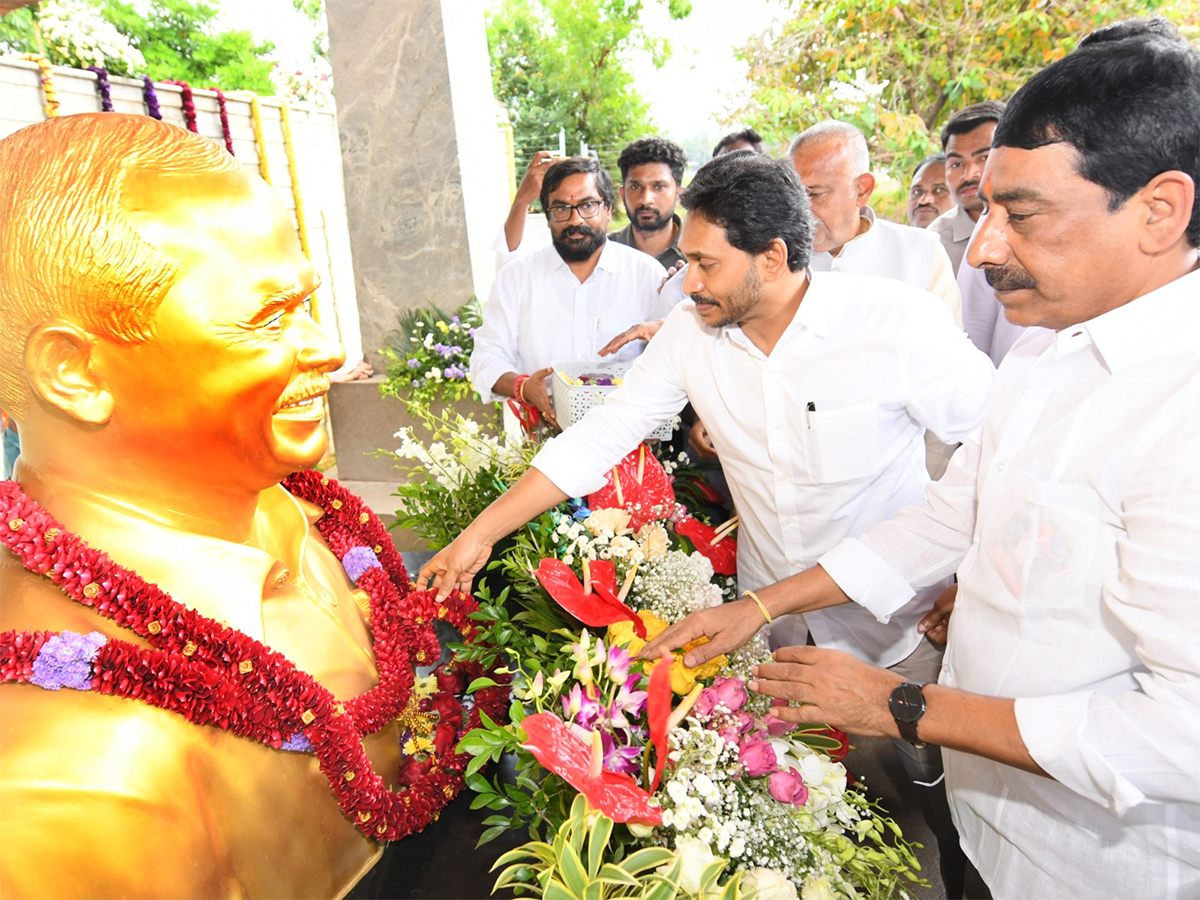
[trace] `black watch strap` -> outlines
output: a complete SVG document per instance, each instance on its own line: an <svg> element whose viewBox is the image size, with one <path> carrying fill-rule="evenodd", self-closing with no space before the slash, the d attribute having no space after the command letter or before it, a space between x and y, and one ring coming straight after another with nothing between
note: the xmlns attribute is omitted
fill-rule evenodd
<svg viewBox="0 0 1200 900"><path fill-rule="evenodd" d="M889 708L902 738L917 747L923 747L924 743L919 737L917 724L925 712L926 706L922 688L930 682L921 682L909 681L900 685L893 691L889 700Z"/></svg>

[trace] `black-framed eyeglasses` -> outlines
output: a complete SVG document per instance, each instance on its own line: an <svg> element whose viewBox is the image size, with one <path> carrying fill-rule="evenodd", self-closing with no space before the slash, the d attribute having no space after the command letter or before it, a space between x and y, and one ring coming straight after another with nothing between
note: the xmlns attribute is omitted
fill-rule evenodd
<svg viewBox="0 0 1200 900"><path fill-rule="evenodd" d="M549 207L548 213L551 220L557 222L565 222L571 219L573 212L577 212L582 219L592 219L598 214L603 204L601 200L588 200L575 205L557 205Z"/></svg>

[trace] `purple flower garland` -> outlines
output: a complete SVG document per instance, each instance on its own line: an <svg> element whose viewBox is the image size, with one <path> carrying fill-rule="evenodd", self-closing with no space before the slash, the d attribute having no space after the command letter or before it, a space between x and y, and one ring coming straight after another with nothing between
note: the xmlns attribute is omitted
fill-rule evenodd
<svg viewBox="0 0 1200 900"><path fill-rule="evenodd" d="M88 66L87 69L96 75L96 86L101 102L102 111L107 112L114 112L113 102L112 104L110 85L106 70L97 66Z"/></svg>
<svg viewBox="0 0 1200 900"><path fill-rule="evenodd" d="M153 83L149 76L143 76L144 87L143 92L144 101L147 109L147 114L151 117L158 120L162 120L162 116L158 100Z"/></svg>

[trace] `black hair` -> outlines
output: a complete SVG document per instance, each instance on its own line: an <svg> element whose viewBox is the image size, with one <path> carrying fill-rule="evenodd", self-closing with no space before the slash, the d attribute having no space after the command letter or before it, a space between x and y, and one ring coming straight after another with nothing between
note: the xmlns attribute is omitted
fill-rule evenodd
<svg viewBox="0 0 1200 900"><path fill-rule="evenodd" d="M549 195L568 177L578 174L591 174L595 176L596 187L605 206L611 210L615 201L615 192L610 176L597 159L590 157L570 157L551 164L545 174L540 194L540 202L544 211L549 215Z"/></svg>
<svg viewBox="0 0 1200 900"><path fill-rule="evenodd" d="M678 187L682 182L687 162L687 155L683 149L671 141L657 137L647 137L633 141L624 148L618 158L617 164L620 171L622 182L627 178L630 169L644 164L661 163L668 166Z"/></svg>
<svg viewBox="0 0 1200 900"><path fill-rule="evenodd" d="M715 158L701 168L680 197L681 205L689 211L725 229L727 241L734 247L750 254L763 253L777 237L786 244L788 268L795 273L810 263L813 234L813 221L807 196L789 160L778 160L746 150L738 150Z"/></svg>
<svg viewBox="0 0 1200 900"><path fill-rule="evenodd" d="M1109 196L1109 210L1116 210L1159 173L1179 170L1190 176L1198 189L1186 233L1190 246L1200 246L1200 54L1185 43L1145 31L1121 38L1088 43L1034 75L1012 98L994 133L993 145L1031 150L1053 143L1065 143L1079 152L1078 174L1105 189Z"/></svg>
<svg viewBox="0 0 1200 900"><path fill-rule="evenodd" d="M1082 38L1077 47L1091 46L1095 44L1122 40L1148 34L1158 35L1163 38L1183 42L1183 39L1175 25L1162 17L1136 18L1120 21L1095 30Z"/></svg>
<svg viewBox="0 0 1200 900"><path fill-rule="evenodd" d="M742 142L750 143L751 147L738 149L746 149L760 155L765 153L763 137L754 129L749 127L741 130L729 133L722 137L715 146L712 152L713 159L721 154L722 149L731 144Z"/></svg>
<svg viewBox="0 0 1200 900"><path fill-rule="evenodd" d="M922 169L928 165L936 162L945 163L946 159L945 153L935 153L926 157L917 164L913 169L911 177L915 178Z"/></svg>
<svg viewBox="0 0 1200 900"><path fill-rule="evenodd" d="M1005 101L989 100L973 104L952 114L941 132L940 138L943 150L947 148L950 136L966 134L989 122L998 122L1006 107Z"/></svg>

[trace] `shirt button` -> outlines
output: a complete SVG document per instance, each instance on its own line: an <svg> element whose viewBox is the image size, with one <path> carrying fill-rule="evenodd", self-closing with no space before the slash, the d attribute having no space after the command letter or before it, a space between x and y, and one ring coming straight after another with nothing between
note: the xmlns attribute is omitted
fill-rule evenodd
<svg viewBox="0 0 1200 900"><path fill-rule="evenodd" d="M783 473L779 473L776 478L781 482L782 482L787 480L787 476Z"/></svg>
<svg viewBox="0 0 1200 900"><path fill-rule="evenodd" d="M1002 473L1006 471L1007 466L1003 463L997 463L994 470L998 473Z"/></svg>
<svg viewBox="0 0 1200 900"><path fill-rule="evenodd" d="M790 526L794 525L794 519L790 518L788 518L784 520L784 524L788 526Z"/></svg>

